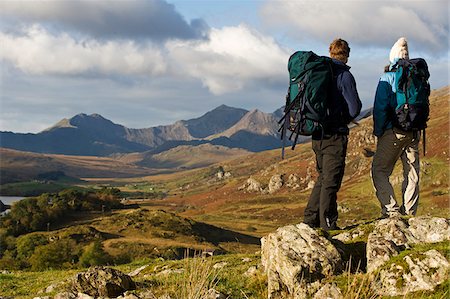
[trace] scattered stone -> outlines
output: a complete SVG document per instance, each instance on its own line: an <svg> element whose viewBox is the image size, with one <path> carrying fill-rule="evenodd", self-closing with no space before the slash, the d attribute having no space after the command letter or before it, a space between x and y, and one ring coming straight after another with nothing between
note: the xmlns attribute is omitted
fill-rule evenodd
<svg viewBox="0 0 450 299"><path fill-rule="evenodd" d="M306 188L304 189L307 190L312 189L314 188L315 182L316 181L312 180L310 181L309 181Z"/></svg>
<svg viewBox="0 0 450 299"><path fill-rule="evenodd" d="M296 298L303 298L305 296L305 284L319 280L339 272L342 266L342 262L339 253L329 240L319 235L317 231L302 223L295 225L291 225L279 228L275 233L272 233L261 239L262 247L262 263L264 270L268 277L268 290L269 298L285 298L289 296Z"/></svg>
<svg viewBox="0 0 450 299"><path fill-rule="evenodd" d="M44 291L46 293L50 293L55 291L59 289L61 289L61 288L64 283L65 282L57 282L59 283L54 283L47 287Z"/></svg>
<svg viewBox="0 0 450 299"><path fill-rule="evenodd" d="M131 293L127 291L128 292L126 292L121 296L117 297L117 299L141 299L141 297L140 297L135 294Z"/></svg>
<svg viewBox="0 0 450 299"><path fill-rule="evenodd" d="M76 274L73 282L72 289L75 291L96 297L116 297L128 290L132 290L137 287L131 277L117 270L106 267L92 267L88 271Z"/></svg>
<svg viewBox="0 0 450 299"><path fill-rule="evenodd" d="M77 295L73 293L67 292L61 292L63 293L59 293L54 296L53 299L73 299L77 298Z"/></svg>
<svg viewBox="0 0 450 299"><path fill-rule="evenodd" d="M314 294L313 299L339 299L343 298L343 296L340 290L337 286L336 284L331 284L327 283L319 289L320 290Z"/></svg>
<svg viewBox="0 0 450 299"><path fill-rule="evenodd" d="M281 174L277 174L272 176L269 182L268 189L269 193L273 193L277 191L282 187L284 182L283 175Z"/></svg>
<svg viewBox="0 0 450 299"><path fill-rule="evenodd" d="M347 231L334 236L331 238L345 243L346 243L361 237L365 234L364 230L360 229L356 229L352 231Z"/></svg>
<svg viewBox="0 0 450 299"><path fill-rule="evenodd" d="M181 268L179 269L167 269L160 272L155 275L158 276L167 276L173 274L179 274L184 273L185 270Z"/></svg>
<svg viewBox="0 0 450 299"><path fill-rule="evenodd" d="M87 294L82 293L78 293L78 297L77 295L76 299L94 299L96 298Z"/></svg>
<svg viewBox="0 0 450 299"><path fill-rule="evenodd" d="M350 208L342 205L338 205L337 209L339 213L348 213L350 210Z"/></svg>
<svg viewBox="0 0 450 299"><path fill-rule="evenodd" d="M256 180L250 177L242 186L238 188L238 190L242 190L250 192L261 192L265 189L262 186L262 184Z"/></svg>
<svg viewBox="0 0 450 299"><path fill-rule="evenodd" d="M252 261L252 259L250 258L243 258L242 261L243 263L247 263Z"/></svg>
<svg viewBox="0 0 450 299"><path fill-rule="evenodd" d="M146 299L158 299L153 293L151 290L146 290L144 291L139 293L139 298Z"/></svg>
<svg viewBox="0 0 450 299"><path fill-rule="evenodd" d="M148 267L150 265L145 265L143 266L142 266L129 273L128 275L132 277L139 275L142 271Z"/></svg>
<svg viewBox="0 0 450 299"><path fill-rule="evenodd" d="M247 277L251 277L256 275L258 272L258 267L256 266L251 266L243 275Z"/></svg>
<svg viewBox="0 0 450 299"><path fill-rule="evenodd" d="M205 299L224 299L228 298L227 296L221 293L214 289L209 289L207 292Z"/></svg>
<svg viewBox="0 0 450 299"><path fill-rule="evenodd" d="M213 265L213 268L216 269L221 269L225 267L225 266L229 264L226 262L219 262L221 263L217 263Z"/></svg>
<svg viewBox="0 0 450 299"><path fill-rule="evenodd" d="M300 188L300 183L299 185L300 180L298 176L294 174L290 174L286 183L286 186L295 190L299 188Z"/></svg>

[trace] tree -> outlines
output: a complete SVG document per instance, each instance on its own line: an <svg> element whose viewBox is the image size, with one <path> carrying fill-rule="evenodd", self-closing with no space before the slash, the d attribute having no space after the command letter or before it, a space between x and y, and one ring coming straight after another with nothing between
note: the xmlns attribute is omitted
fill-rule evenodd
<svg viewBox="0 0 450 299"><path fill-rule="evenodd" d="M68 268L72 266L77 260L79 251L76 245L76 242L70 239L63 239L38 247L31 256L29 260L31 265L31 269L35 271L40 271L50 269L55 269Z"/></svg>
<svg viewBox="0 0 450 299"><path fill-rule="evenodd" d="M79 262L80 266L85 267L100 265L105 265L112 262L112 258L108 253L104 251L103 246L101 242L97 240L85 247L84 251L80 258Z"/></svg>

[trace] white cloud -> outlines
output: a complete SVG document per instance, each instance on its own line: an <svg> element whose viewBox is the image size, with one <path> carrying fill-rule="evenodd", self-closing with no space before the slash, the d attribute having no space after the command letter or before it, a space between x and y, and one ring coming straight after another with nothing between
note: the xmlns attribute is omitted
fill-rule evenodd
<svg viewBox="0 0 450 299"><path fill-rule="evenodd" d="M320 1L302 0L296 1L274 0L268 0L261 9L262 17L268 25L286 29L294 37L300 40L311 39L329 43L333 38L340 37L347 39L351 44L356 43L370 47L383 47L390 46L401 36L406 36L416 47L431 51L448 51L449 22L448 17L449 1L403 1L399 0L385 1L360 0L336 1Z"/></svg>
<svg viewBox="0 0 450 299"><path fill-rule="evenodd" d="M204 85L213 93L217 95L240 90L254 80L275 81L287 77L286 66L290 51L280 47L273 38L264 35L242 24L235 27L227 27L220 29L211 29L208 40L194 41L171 41L166 44L167 49L176 71L183 75L187 74L202 81Z"/></svg>
<svg viewBox="0 0 450 299"><path fill-rule="evenodd" d="M78 41L67 34L53 35L40 26L35 25L26 29L23 35L17 36L0 32L0 42L2 46L0 50L0 59L12 62L16 67L25 72L38 75L43 74L53 74L80 75L92 73L107 75L156 75L164 73L166 68L160 49L150 44L139 45L132 41L111 41L101 42L91 39Z"/></svg>

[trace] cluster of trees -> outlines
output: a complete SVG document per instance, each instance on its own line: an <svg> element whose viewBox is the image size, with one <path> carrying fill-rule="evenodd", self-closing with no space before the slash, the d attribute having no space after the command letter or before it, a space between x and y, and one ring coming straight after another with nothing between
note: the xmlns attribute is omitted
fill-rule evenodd
<svg viewBox="0 0 450 299"><path fill-rule="evenodd" d="M35 232L49 229L49 225L64 221L68 213L76 211L103 211L124 207L120 202L120 190L113 188L103 188L96 191L83 191L71 189L52 194L43 194L37 197L26 198L14 204L10 212L0 218L0 269L19 269L30 268L37 271L47 269L69 268L77 266L87 267L94 265L102 265L116 262L110 255L105 252L100 239L94 241L88 244L80 243L70 237L51 239L48 234Z"/></svg>
<svg viewBox="0 0 450 299"><path fill-rule="evenodd" d="M50 269L56 269L80 267L87 267L99 265L106 265L115 263L117 259L114 258L105 251L100 240L96 240L86 245L81 244L70 238L64 238L56 240L49 240L48 236L40 233L32 233L15 238L11 236L0 235L0 245L4 249L0 261L0 269L30 269L34 271L40 271Z"/></svg>
<svg viewBox="0 0 450 299"><path fill-rule="evenodd" d="M40 230L46 230L50 225L64 220L65 216L69 213L75 211L102 211L119 208L123 207L119 200L120 190L113 188L104 188L95 192L70 189L52 194L45 193L37 197L26 198L14 204L11 209L10 213L0 218L0 228L6 229L7 235L17 236L22 234Z"/></svg>

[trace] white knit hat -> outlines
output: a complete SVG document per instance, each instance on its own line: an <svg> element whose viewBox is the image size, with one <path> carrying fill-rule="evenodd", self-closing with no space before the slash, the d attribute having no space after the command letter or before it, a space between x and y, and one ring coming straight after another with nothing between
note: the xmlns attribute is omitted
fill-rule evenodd
<svg viewBox="0 0 450 299"><path fill-rule="evenodd" d="M393 63L396 58L400 58L409 59L408 46L407 41L405 37L400 37L396 42L391 49L389 57L390 62Z"/></svg>

